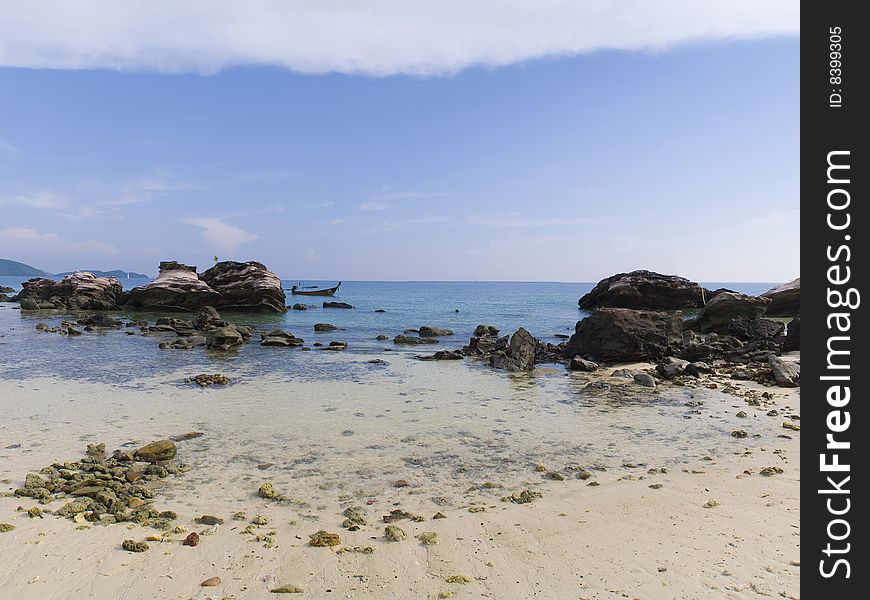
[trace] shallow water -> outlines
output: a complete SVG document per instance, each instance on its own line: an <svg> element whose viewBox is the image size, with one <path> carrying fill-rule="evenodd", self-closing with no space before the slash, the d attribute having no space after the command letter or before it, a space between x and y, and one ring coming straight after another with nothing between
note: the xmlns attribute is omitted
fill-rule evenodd
<svg viewBox="0 0 870 600"><path fill-rule="evenodd" d="M595 286L585 283L459 282L344 282L333 300L351 303L355 309L323 309L322 298L288 296L288 305L300 301L315 307L305 311L290 310L278 315L223 314L224 318L262 330L283 328L306 340L306 344L336 340L349 342L347 353L371 356L388 351L406 355L430 353L436 349L465 346L475 327L482 323L496 325L505 335L523 326L542 341L559 342L555 334L569 335L585 313L577 308L577 299ZM208 354L201 348L190 351L156 351L157 343L173 337L125 335L129 329L70 338L36 332L35 324L42 322L52 325L81 316L49 311L22 313L14 304L0 303L0 377L12 379L39 376L50 376L116 383L137 377L166 375L180 369L203 371L235 369L250 374L278 373L301 380L362 380L377 369L364 363L339 366L331 352L306 352L247 344L237 353ZM406 329L424 325L446 327L456 332L435 346L402 347L392 344L392 338ZM709 288L726 287L755 295L771 288L773 283L713 283L704 284ZM119 319L154 319L165 314L137 312L120 313ZM314 333L314 323L331 322L342 329L334 332ZM0 284L18 289L23 278L0 278ZM145 284L143 280L124 280L126 287ZM379 333L391 338L383 343L374 339ZM284 281L287 290L296 282ZM324 287L335 282L314 282Z"/></svg>

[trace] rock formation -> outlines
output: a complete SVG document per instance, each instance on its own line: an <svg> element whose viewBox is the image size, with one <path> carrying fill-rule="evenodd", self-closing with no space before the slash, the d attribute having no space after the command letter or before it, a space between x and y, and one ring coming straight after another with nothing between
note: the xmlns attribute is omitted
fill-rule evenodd
<svg viewBox="0 0 870 600"><path fill-rule="evenodd" d="M87 272L77 272L65 277L60 281L43 278L33 278L22 284L22 290L18 297L22 310L56 309L61 310L116 310L122 295L122 287L119 281L112 277L97 277Z"/></svg>
<svg viewBox="0 0 870 600"><path fill-rule="evenodd" d="M774 288L765 292L762 296L770 299L771 303L767 308L766 315L779 317L786 316L798 316L800 313L800 277L792 281Z"/></svg>
<svg viewBox="0 0 870 600"><path fill-rule="evenodd" d="M279 277L269 270L261 263L254 261L242 262L224 261L207 270L200 275L200 279L218 293L220 296L215 306L220 309L249 312L286 312L286 297Z"/></svg>
<svg viewBox="0 0 870 600"><path fill-rule="evenodd" d="M565 357L570 358L579 355L601 361L623 362L641 360L657 360L678 352L683 346L682 329L682 318L680 313L666 313L634 310L622 308L602 308L576 324L575 333L567 343L563 351Z"/></svg>
<svg viewBox="0 0 870 600"><path fill-rule="evenodd" d="M628 308L639 310L674 310L690 308L701 308L704 304L704 291L700 285L682 277L671 275L665 275L645 270L637 270L631 272L614 275L599 282L592 291L582 297L579 301L580 308L587 310L603 307Z"/></svg>

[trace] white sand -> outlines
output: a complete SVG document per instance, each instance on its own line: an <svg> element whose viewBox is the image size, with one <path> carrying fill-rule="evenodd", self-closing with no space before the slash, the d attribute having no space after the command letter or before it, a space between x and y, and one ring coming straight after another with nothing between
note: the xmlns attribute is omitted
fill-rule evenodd
<svg viewBox="0 0 870 600"><path fill-rule="evenodd" d="M454 591L456 598L716 598L799 597L799 508L799 433L781 428L787 414L799 414L799 391L771 388L780 417L765 416L770 407L750 407L738 396L718 390L662 386L653 394L625 382L635 399L625 402L578 393L587 382L613 379L542 370L534 377L513 377L464 364L421 363L393 356L389 368L370 382L312 383L251 378L226 389L177 388L171 378L123 388L90 383L35 380L0 382L0 478L8 492L21 485L25 474L57 460L77 460L88 442L102 441L112 448L198 430L206 436L179 444L179 458L193 468L158 492L155 507L177 511L180 523L197 532L208 528L192 522L200 514L215 514L228 521L194 548L180 546L181 533L139 555L122 551L119 543L160 533L151 529L123 524L79 530L72 521L55 518L33 519L14 509L38 505L29 498L0 497L0 522L16 525L15 531L0 534L0 599L276 598L268 589L290 583L303 587L307 598L435 598L439 592ZM395 507L428 517L425 522L398 521L411 536L424 531L437 531L440 543L427 547L414 540L386 543L379 518ZM343 545L371 545L374 554L343 554L307 545L308 535L320 529L340 533ZM595 488L580 480L549 481L532 469L538 461L559 472L570 466L605 466L607 471L594 471ZM275 532L272 549L239 533L247 524L230 518L235 511L270 517L261 533ZM343 507L367 503L370 525L355 533L340 528ZM306 506L257 499L256 488L265 480ZM500 496L526 488L542 491L543 498L522 506L499 501ZM765 478L757 472L769 465L781 466L785 473ZM199 587L200 582L216 575L222 580L218 587ZM456 573L473 578L467 584L445 582ZM396 489L389 482L406 478L414 486ZM731 438L732 429L747 430L748 438ZM475 487L487 480L505 487L494 489ZM647 474L649 468L667 467L667 474ZM702 508L710 498L721 502L717 508ZM469 513L471 505L487 506L485 512ZM434 504L432 497L443 497L448 506ZM705 404L686 408L688 398ZM430 519L440 509L448 519Z"/></svg>

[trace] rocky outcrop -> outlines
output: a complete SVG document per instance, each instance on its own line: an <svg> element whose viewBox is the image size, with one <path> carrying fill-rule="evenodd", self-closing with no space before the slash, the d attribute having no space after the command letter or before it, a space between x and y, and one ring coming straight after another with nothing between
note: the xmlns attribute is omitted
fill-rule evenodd
<svg viewBox="0 0 870 600"><path fill-rule="evenodd" d="M697 319L689 325L691 329L703 333L728 333L733 319L755 319L762 316L771 302L769 298L747 295L731 292L722 292L709 301L699 314Z"/></svg>
<svg viewBox="0 0 870 600"><path fill-rule="evenodd" d="M206 306L216 306L221 298L219 293L198 277L195 266L184 265L174 261L165 261L160 263L158 277L147 285L131 289L126 305L133 308L157 310L173 310L196 311Z"/></svg>
<svg viewBox="0 0 870 600"><path fill-rule="evenodd" d="M304 340L293 335L292 333L278 329L261 333L261 346L268 346L291 347L298 347L304 345Z"/></svg>
<svg viewBox="0 0 870 600"><path fill-rule="evenodd" d="M782 334L784 330L784 326L782 323L761 317L755 318L737 317L730 322L727 329L727 333L744 342L763 339L768 340L772 339Z"/></svg>
<svg viewBox="0 0 870 600"><path fill-rule="evenodd" d="M425 326L421 326L419 329L419 335L422 337L427 337L450 336L454 335L453 331L449 329L439 327Z"/></svg>
<svg viewBox="0 0 870 600"><path fill-rule="evenodd" d="M681 314L634 310L622 308L604 308L596 311L591 315L576 324L575 333L568 341L563 351L565 357L570 358L579 355L601 361L623 362L641 360L658 360L678 352L683 346Z"/></svg>
<svg viewBox="0 0 870 600"><path fill-rule="evenodd" d="M497 336L499 332L499 329L492 325L481 324L476 327L473 334L475 337L490 336Z"/></svg>
<svg viewBox="0 0 870 600"><path fill-rule="evenodd" d="M768 316L787 317L793 317L800 314L800 277L795 280L773 288L761 295L772 300L768 306L765 314Z"/></svg>
<svg viewBox="0 0 870 600"><path fill-rule="evenodd" d="M221 296L214 305L219 309L249 312L286 312L286 297L279 277L269 270L261 263L254 261L242 262L224 261L207 270L200 275L200 279Z"/></svg>
<svg viewBox="0 0 870 600"><path fill-rule="evenodd" d="M579 307L586 310L604 307L625 308L640 310L674 310L690 308L701 308L704 304L704 292L699 284L678 276L661 274L645 270L638 270L627 273L621 273L602 280L593 289L579 300Z"/></svg>
<svg viewBox="0 0 870 600"><path fill-rule="evenodd" d="M122 294L122 287L119 281L113 277L97 277L87 272L77 272L65 277L60 281L43 278L33 278L22 284L22 290L18 297L22 310L56 309L61 310L116 310Z"/></svg>
<svg viewBox="0 0 870 600"><path fill-rule="evenodd" d="M538 342L527 330L521 327L511 336L507 349L503 351L498 351L490 355L490 365L511 372L527 371L534 369L535 360Z"/></svg>
<svg viewBox="0 0 870 600"><path fill-rule="evenodd" d="M786 337L783 346L783 351L789 351L800 350L800 318L794 318L788 324Z"/></svg>

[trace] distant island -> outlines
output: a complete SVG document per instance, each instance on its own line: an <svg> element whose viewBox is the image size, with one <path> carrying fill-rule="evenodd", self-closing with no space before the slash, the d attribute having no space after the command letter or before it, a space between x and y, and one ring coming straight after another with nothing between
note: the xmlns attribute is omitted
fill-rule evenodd
<svg viewBox="0 0 870 600"><path fill-rule="evenodd" d="M70 271L54 274L50 273L23 263L6 259L0 259L0 276L57 277L63 277L76 271ZM151 278L143 273L129 272L121 270L115 270L107 271L87 269L78 269L77 271L85 271L92 273L96 276L101 277L114 277L120 279L136 279Z"/></svg>

